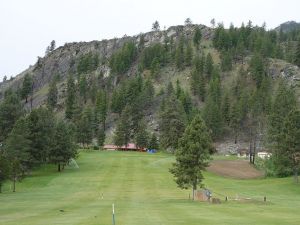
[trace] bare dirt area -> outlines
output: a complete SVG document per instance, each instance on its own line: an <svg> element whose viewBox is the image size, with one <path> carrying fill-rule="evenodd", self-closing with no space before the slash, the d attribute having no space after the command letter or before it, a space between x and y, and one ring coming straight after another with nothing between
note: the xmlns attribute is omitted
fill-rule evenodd
<svg viewBox="0 0 300 225"><path fill-rule="evenodd" d="M221 176L229 177L239 179L251 179L261 177L264 175L263 172L260 171L255 168L251 165L250 166L249 161L245 160L214 160L216 161L212 161L210 165L207 169L210 172L217 174Z"/></svg>

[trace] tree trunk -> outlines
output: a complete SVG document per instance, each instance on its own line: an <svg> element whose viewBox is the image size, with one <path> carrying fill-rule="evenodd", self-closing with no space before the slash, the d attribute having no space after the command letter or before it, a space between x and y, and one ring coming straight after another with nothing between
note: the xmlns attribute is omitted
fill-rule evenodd
<svg viewBox="0 0 300 225"><path fill-rule="evenodd" d="M61 172L60 162L59 164L58 162L58 172Z"/></svg>
<svg viewBox="0 0 300 225"><path fill-rule="evenodd" d="M192 192L193 196L192 198L193 200L194 202L195 190L197 190L197 185L195 184L193 184L193 194Z"/></svg>
<svg viewBox="0 0 300 225"><path fill-rule="evenodd" d="M234 144L237 144L237 137L238 135L236 130L235 135Z"/></svg>
<svg viewBox="0 0 300 225"><path fill-rule="evenodd" d="M14 177L13 182L13 192L17 191L16 190L16 177Z"/></svg>

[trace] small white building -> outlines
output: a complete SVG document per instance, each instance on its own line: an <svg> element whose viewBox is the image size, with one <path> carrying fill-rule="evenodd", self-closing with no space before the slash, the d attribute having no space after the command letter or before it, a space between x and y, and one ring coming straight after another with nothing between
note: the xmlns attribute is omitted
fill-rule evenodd
<svg viewBox="0 0 300 225"><path fill-rule="evenodd" d="M266 159L270 158L270 157L272 154L268 152L259 152L258 151L257 156L262 159Z"/></svg>

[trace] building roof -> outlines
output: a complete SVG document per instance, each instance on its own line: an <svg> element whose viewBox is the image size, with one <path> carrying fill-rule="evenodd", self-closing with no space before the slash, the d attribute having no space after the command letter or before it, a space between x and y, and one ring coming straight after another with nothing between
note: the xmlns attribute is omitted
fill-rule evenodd
<svg viewBox="0 0 300 225"><path fill-rule="evenodd" d="M104 149L120 149L135 150L146 150L146 148L137 147L136 144L132 143L129 143L127 146L123 145L122 146L112 145L108 144L103 146Z"/></svg>

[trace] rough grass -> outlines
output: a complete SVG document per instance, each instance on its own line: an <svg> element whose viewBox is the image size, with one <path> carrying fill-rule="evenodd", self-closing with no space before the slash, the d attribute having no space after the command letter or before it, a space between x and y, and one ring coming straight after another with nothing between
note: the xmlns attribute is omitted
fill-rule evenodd
<svg viewBox="0 0 300 225"><path fill-rule="evenodd" d="M17 193L8 192L10 183L5 184L4 193L0 194L0 225L24 225L51 224L89 225L112 224L111 205L115 202L116 210L116 224L129 225L144 225L161 224L165 225L232 224L300 224L299 210L300 206L300 186L293 183L292 178L278 179L265 179L239 180L226 178L205 172L205 185L212 190L214 195L223 199L226 194L231 198L242 197L251 198L251 200L243 201L231 201L217 205L188 201L189 190L179 190L173 181L168 169L174 160L173 156L162 154L154 154L127 152L81 152L77 162L80 168L76 169L68 168L60 174L56 172L56 167L52 166L44 167L36 171L21 183L17 184ZM269 202L265 203L261 200L266 195Z"/></svg>

